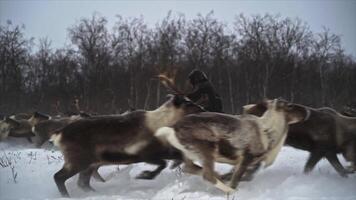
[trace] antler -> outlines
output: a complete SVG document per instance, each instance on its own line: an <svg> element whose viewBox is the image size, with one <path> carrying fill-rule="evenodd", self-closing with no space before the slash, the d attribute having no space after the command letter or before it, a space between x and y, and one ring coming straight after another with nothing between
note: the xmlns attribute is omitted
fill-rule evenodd
<svg viewBox="0 0 356 200"><path fill-rule="evenodd" d="M163 85L168 89L172 90L174 93L184 95L184 93L180 90L176 86L173 80L165 75L163 74L161 74L157 76Z"/></svg>

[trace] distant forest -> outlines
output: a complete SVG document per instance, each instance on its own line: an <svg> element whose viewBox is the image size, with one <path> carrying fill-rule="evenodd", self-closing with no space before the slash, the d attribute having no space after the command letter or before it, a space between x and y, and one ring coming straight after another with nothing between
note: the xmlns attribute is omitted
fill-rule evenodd
<svg viewBox="0 0 356 200"><path fill-rule="evenodd" d="M68 28L68 38L72 43L62 48L53 48L49 38L34 39L26 37L24 25L14 25L10 21L0 26L0 113L7 114L22 112L31 112L36 110L52 114L63 114L80 110L92 113L120 113L132 107L138 109L154 109L166 100L167 91L156 77L160 72L174 77L178 87L185 91L191 90L187 80L188 73L194 69L200 69L205 72L222 98L225 113L240 113L242 105L259 101L266 97L271 98L280 97L295 102L315 107L329 106L340 110L347 106L356 107L356 61L343 50L339 36L332 33L326 28L320 33L313 33L306 23L298 19L285 18L268 14L252 16L237 15L234 24L225 24L211 13L204 16L199 14L193 19L187 19L182 15L168 14L162 21L151 27L146 24L143 17L129 18L117 17L113 28L109 31L106 18L98 14L82 19L76 24Z"/></svg>

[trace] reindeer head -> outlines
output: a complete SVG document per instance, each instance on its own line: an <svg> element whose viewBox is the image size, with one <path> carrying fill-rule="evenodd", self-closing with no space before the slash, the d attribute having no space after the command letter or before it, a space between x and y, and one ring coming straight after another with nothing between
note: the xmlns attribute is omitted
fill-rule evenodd
<svg viewBox="0 0 356 200"><path fill-rule="evenodd" d="M183 113L183 115L186 115L194 113L203 112L205 111L204 108L196 104L183 95L176 94L174 95L166 95L170 98L169 99L166 103L166 106L171 108L175 112Z"/></svg>
<svg viewBox="0 0 356 200"><path fill-rule="evenodd" d="M32 133L31 129L33 128L28 120L17 120L10 118L6 118L4 121L5 123L9 125L9 130L10 134L19 135L26 134L30 134Z"/></svg>
<svg viewBox="0 0 356 200"><path fill-rule="evenodd" d="M165 126L170 126L174 124L179 120L183 118L185 115L206 111L200 106L195 104L189 100L189 99L182 95L168 95L169 99L165 103L155 110L151 111L147 111L146 116L146 123L149 128L154 132L159 128Z"/></svg>
<svg viewBox="0 0 356 200"><path fill-rule="evenodd" d="M304 121L309 119L310 114L310 110L304 106L288 102L289 101L281 100L275 100L276 102L276 111L278 112L282 112L285 114L288 124L298 123L299 122Z"/></svg>
<svg viewBox="0 0 356 200"><path fill-rule="evenodd" d="M51 118L50 116L36 111L36 113L35 111L29 120L28 118L28 120L31 125L32 126L33 126L42 121L46 120L50 120Z"/></svg>
<svg viewBox="0 0 356 200"><path fill-rule="evenodd" d="M263 102L256 104L251 104L243 106L243 113L246 114L250 114L255 115L260 117L266 115L267 111L269 111L269 116L271 117L276 115L270 114L273 113L281 115L279 116L284 116L288 124L291 124L307 120L309 118L310 112L307 108L301 105L291 103L285 100L277 99L273 99L275 100L264 100Z"/></svg>
<svg viewBox="0 0 356 200"><path fill-rule="evenodd" d="M20 135L27 134L31 134L31 129L32 127L30 123L26 120L17 120L7 117L4 120L0 121L0 141L8 137L8 135L13 134L18 136Z"/></svg>

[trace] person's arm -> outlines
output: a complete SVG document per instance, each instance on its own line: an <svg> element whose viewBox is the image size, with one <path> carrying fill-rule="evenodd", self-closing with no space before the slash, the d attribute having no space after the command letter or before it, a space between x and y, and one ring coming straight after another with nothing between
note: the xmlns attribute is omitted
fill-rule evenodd
<svg viewBox="0 0 356 200"><path fill-rule="evenodd" d="M201 98L202 94L202 91L199 87L198 89L191 93L186 96L191 100L195 102Z"/></svg>

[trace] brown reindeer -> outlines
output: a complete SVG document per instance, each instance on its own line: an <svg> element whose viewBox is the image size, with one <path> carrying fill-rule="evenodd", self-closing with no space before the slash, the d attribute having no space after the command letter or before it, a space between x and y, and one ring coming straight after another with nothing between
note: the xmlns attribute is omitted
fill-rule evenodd
<svg viewBox="0 0 356 200"><path fill-rule="evenodd" d="M308 120L291 125L287 136L286 144L298 149L309 151L310 155L304 168L304 172L307 173L311 172L315 166L321 159L325 157L339 174L343 177L347 177L347 174L351 172L345 169L341 164L337 157L337 153L342 153L347 160L353 162L353 169L355 165L356 131L356 117L348 117L340 114L336 111L330 108L325 107L323 108L313 108L297 104L293 104L296 105L301 106L309 110L310 116ZM252 104L244 107L244 113L253 114L259 116L263 115L267 108L263 102L258 104Z"/></svg>
<svg viewBox="0 0 356 200"><path fill-rule="evenodd" d="M179 95L175 95L157 109L152 111L136 111L123 115L116 116L96 117L79 120L70 124L53 134L51 138L55 145L59 147L63 154L65 162L62 169L57 172L54 176L55 182L59 190L63 196L69 196L65 184L66 180L79 172L86 179L85 188L92 190L89 184L89 179L92 172L96 167L106 164L125 164L143 162L158 165L157 169L153 171L146 171L139 175L139 178L152 178L159 174L166 166L164 159L177 159L181 158L180 153L172 149L161 144L154 136L154 133L159 127L172 125L184 116L188 114L204 111L201 107L188 100L184 97Z"/></svg>
<svg viewBox="0 0 356 200"><path fill-rule="evenodd" d="M81 113L77 115L73 115L69 117L64 117L51 119L39 122L35 124L32 128L32 133L34 133L36 137L35 143L36 147L41 147L45 142L49 140L51 136L54 131L64 127L69 124L80 119L87 118L91 116L85 113ZM36 120L35 116L33 120Z"/></svg>
<svg viewBox="0 0 356 200"><path fill-rule="evenodd" d="M251 115L236 116L217 113L203 113L188 115L171 127L164 127L159 129L154 135L163 141L166 141L184 154L184 171L190 173L202 175L204 179L210 182L223 191L227 193L232 192L237 185L248 166L263 162L268 166L272 164L284 143L288 129L288 124L296 123L303 120L308 117L308 111L303 107L291 105L283 101L271 100L266 102L268 108L262 117L258 117ZM226 185L220 180L220 176L214 171L214 162L228 163L235 166L233 172L230 185ZM202 168L193 163L193 161L200 161L202 164Z"/></svg>

